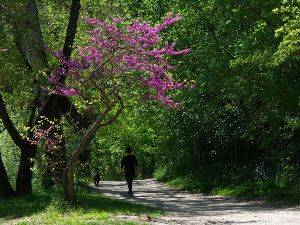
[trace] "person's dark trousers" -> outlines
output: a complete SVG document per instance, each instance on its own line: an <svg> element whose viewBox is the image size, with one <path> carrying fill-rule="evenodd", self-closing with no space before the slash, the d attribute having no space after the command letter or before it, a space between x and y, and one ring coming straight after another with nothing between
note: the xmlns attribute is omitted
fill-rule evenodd
<svg viewBox="0 0 300 225"><path fill-rule="evenodd" d="M133 178L134 177L126 177L127 184L128 186L128 191L129 189L128 193L129 195L133 194L132 188Z"/></svg>

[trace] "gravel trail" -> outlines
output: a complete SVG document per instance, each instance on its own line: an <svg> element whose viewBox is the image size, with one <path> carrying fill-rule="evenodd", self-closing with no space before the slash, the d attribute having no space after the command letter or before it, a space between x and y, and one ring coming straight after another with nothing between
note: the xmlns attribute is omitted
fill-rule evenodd
<svg viewBox="0 0 300 225"><path fill-rule="evenodd" d="M133 182L134 197L130 199L127 195L127 189L126 182L118 181L101 181L99 188L93 185L89 185L92 190L113 198L136 202L162 209L167 212L166 216L155 219L148 218L141 221L153 225L174 224L200 225L204 224L208 225L215 224L227 224L267 225L300 225L300 207L296 206L292 207L267 204L259 201L247 201L239 199L220 197L222 196L207 196L200 194L194 194L171 187L170 187L153 179L137 180ZM139 220L139 218L129 217L124 216L122 219L126 219Z"/></svg>

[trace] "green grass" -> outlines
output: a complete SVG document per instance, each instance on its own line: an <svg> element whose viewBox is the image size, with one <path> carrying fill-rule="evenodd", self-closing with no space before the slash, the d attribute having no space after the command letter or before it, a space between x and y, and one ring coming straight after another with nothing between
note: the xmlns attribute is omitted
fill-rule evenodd
<svg viewBox="0 0 300 225"><path fill-rule="evenodd" d="M167 182L168 185L178 187L182 189L197 193L206 193L206 194L210 193L212 187L210 183L198 181L190 178L176 178L168 181Z"/></svg>
<svg viewBox="0 0 300 225"><path fill-rule="evenodd" d="M0 199L0 224L6 223L23 224L85 224L128 224L126 225L143 224L139 222L128 222L114 219L119 214L124 215L145 216L156 217L162 214L162 211L149 207L124 201L116 200L101 196L100 194L88 192L88 191L82 189L78 195L78 201L76 205L72 207L62 200L60 192L57 190L48 190L46 191L40 191L32 195L30 195L20 198L4 199Z"/></svg>
<svg viewBox="0 0 300 225"><path fill-rule="evenodd" d="M247 182L242 182L234 185L222 186L213 189L210 193L214 194L226 196L230 196L243 197L251 199L263 199L271 202L282 201L286 203L293 204L300 204L300 191L293 187L281 187L277 186L274 182L270 181L249 181Z"/></svg>
<svg viewBox="0 0 300 225"><path fill-rule="evenodd" d="M234 182L226 184L213 183L212 181L202 181L194 179L188 178L176 178L165 182L169 185L178 187L192 192L201 193L211 194L216 195L229 196L240 197L250 199L263 199L270 202L283 202L287 204L300 204L300 190L294 187L280 187L276 185L274 181L267 181L269 180L262 181Z"/></svg>

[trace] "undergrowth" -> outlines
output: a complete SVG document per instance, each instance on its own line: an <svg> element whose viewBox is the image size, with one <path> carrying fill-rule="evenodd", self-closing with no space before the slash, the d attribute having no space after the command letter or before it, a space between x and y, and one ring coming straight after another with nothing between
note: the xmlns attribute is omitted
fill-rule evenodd
<svg viewBox="0 0 300 225"><path fill-rule="evenodd" d="M231 178L217 179L219 178L207 178L205 179L194 176L179 177L167 175L164 170L155 172L155 177L160 181L164 182L172 186L178 187L182 189L197 193L237 197L251 199L261 199L272 202L283 202L286 204L300 204L300 190L299 185L284 186L276 184L276 181L272 180L235 180Z"/></svg>

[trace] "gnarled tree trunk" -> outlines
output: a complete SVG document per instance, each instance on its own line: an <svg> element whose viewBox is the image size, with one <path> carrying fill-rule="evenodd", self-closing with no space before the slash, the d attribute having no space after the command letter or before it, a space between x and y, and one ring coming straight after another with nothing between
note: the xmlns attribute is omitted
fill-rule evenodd
<svg viewBox="0 0 300 225"><path fill-rule="evenodd" d="M25 61L30 70L37 73L44 69L48 69L48 64L39 20L38 11L34 0L28 0L28 4L26 6L26 12L24 18L24 24L14 24L16 28L16 43L21 53L23 53ZM21 150L21 155L16 185L17 194L21 195L33 192L32 191L32 172L31 170L34 164L34 160L36 153L36 146L32 146L27 141L22 139L20 135L12 123L6 111L2 97L0 94L0 117L3 121L5 126L14 142ZM64 48L64 54L66 58L70 58L73 43L76 31L80 5L80 0L72 0L72 4L68 28ZM45 101L48 107L44 108L51 108L49 115L50 119L61 118L59 107L51 101ZM30 127L32 126L36 111L38 99L44 96L40 94L40 87L37 91L37 96L33 105L28 124ZM58 155L65 162L65 147L63 142L61 148L62 153ZM6 172L2 162L1 175L4 180ZM63 96L55 96L54 100L57 100ZM8 182L9 183L8 179L0 183L4 184ZM43 111L39 114L43 116ZM62 167L66 167L64 163ZM55 111L55 113L50 113Z"/></svg>
<svg viewBox="0 0 300 225"><path fill-rule="evenodd" d="M16 39L16 43L19 48L20 52L22 52L27 65L32 72L38 73L42 70L48 70L48 63L45 51L43 38L40 25L38 11L37 7L34 0L29 0L26 9L24 19L24 25L18 26L17 30ZM19 146L21 153L19 166L16 183L16 194L21 195L25 194L32 193L32 169L34 165L34 161L36 154L36 146L32 145L24 139L21 146ZM39 101L41 89L38 87L36 91L37 96L32 105L30 117L28 122L28 126L32 126L38 104L36 103ZM35 82L35 78L33 77L33 81ZM21 30L23 32L17 32Z"/></svg>
<svg viewBox="0 0 300 225"><path fill-rule="evenodd" d="M69 59L71 55L76 32L77 28L77 23L79 16L80 6L81 8L80 0L72 0L68 25L65 40L63 51L63 55L65 59ZM51 121L55 120L60 121L62 116L62 112L66 113L65 111L66 105L63 104L67 102L71 107L72 105L68 99L64 96L60 96L52 95L47 100L44 105L42 112L41 110L41 115L45 116ZM62 141L58 147L59 151L55 151L47 146L45 146L45 152L47 156L49 166L53 165L53 162L57 162L57 159L60 158L60 164L57 169L58 169L54 175L51 171L50 174L51 176L55 176L56 179L60 177L60 178L64 177L62 168L66 168L66 151L64 143ZM67 65L63 65L68 71ZM49 168L49 171L53 170L55 168ZM62 80L66 78L63 76ZM58 132L62 132L60 129Z"/></svg>
<svg viewBox="0 0 300 225"><path fill-rule="evenodd" d="M0 117L2 121L4 126L8 132L14 142L19 148L21 152L21 155L19 167L17 178L16 189L17 195L21 195L33 192L32 191L31 179L32 177L32 172L31 168L33 167L34 161L30 159L35 158L36 150L36 146L31 145L31 144L22 138L18 131L13 124L6 110L5 104L2 97L1 92L0 94Z"/></svg>
<svg viewBox="0 0 300 225"><path fill-rule="evenodd" d="M32 169L34 165L34 161L36 154L36 146L31 144L27 142L21 150L21 154L18 172L16 182L16 193L19 197L25 194L31 194L32 192L32 176L33 174Z"/></svg>

